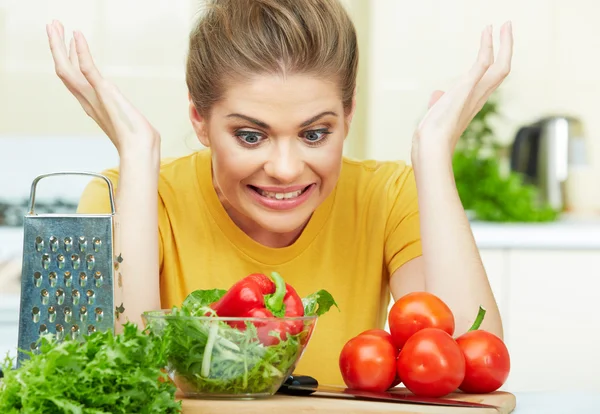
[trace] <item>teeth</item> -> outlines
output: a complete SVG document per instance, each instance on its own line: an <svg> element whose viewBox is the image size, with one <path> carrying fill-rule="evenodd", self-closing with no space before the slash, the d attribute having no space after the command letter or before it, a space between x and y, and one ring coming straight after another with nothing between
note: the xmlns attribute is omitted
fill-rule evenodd
<svg viewBox="0 0 600 414"><path fill-rule="evenodd" d="M280 200L285 199L289 199L297 197L301 194L302 194L303 190L298 190L293 192L283 193L268 192L261 189L258 189L259 193L263 196L265 197L272 198Z"/></svg>

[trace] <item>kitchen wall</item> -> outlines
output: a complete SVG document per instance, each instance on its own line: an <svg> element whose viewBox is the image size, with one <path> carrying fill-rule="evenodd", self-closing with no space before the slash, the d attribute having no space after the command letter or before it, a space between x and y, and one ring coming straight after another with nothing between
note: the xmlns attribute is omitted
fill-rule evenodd
<svg viewBox="0 0 600 414"><path fill-rule="evenodd" d="M597 34L597 18L600 14L600 3L592 0L507 0L494 2L473 0L427 0L419 1L377 0L371 2L368 60L369 84L362 91L368 103L368 132L365 138L365 156L385 159L409 157L412 132L424 113L431 91L438 88L444 90L475 61L481 29L488 24L494 24L496 39L495 47L498 51L498 29L505 20L512 19L515 42L512 72L498 92L502 117L494 124L499 142L511 143L519 126L549 114L569 114L582 118L587 136L591 168L574 172L573 194L581 194L579 187L585 187L585 194L579 201L600 208L600 188L593 184L600 176L600 118L598 112L597 97L600 92L600 54L600 38Z"/></svg>
<svg viewBox="0 0 600 414"><path fill-rule="evenodd" d="M594 35L596 17L600 12L600 4L592 0L507 0L500 2L424 0L419 2L403 0L344 0L355 21L360 37L362 57L359 79L359 108L346 148L347 154L358 157L397 158L409 159L412 131L424 113L429 95L434 88L446 88L471 65L477 52L480 30L490 22L497 29L507 18L513 21L515 40L512 73L499 91L502 118L496 121L497 138L504 143L511 142L519 126L551 113L567 113L582 118L587 133L591 170L578 173L577 182L588 184L600 176L600 118L595 116L595 98L600 90L600 59L595 52L600 38ZM85 32L98 66L162 132L164 156L184 154L200 147L189 126L183 67L189 29L203 0L160 1L112 0L81 3L76 0L5 0L0 2L0 135L93 136L101 133L55 75L43 25L55 17L65 22L67 33L76 28ZM585 195L600 207L600 192L595 190Z"/></svg>

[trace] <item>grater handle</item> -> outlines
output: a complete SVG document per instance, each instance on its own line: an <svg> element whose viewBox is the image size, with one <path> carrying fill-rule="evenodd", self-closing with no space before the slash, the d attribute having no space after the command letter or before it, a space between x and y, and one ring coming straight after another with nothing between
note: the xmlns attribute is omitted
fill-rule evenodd
<svg viewBox="0 0 600 414"><path fill-rule="evenodd" d="M111 212L114 216L115 212L115 208L112 182L105 176L101 174L89 172L71 171L65 171L61 172L57 172L44 174L38 176L33 180L31 188L30 203L29 214L33 214L34 212L35 194L37 183L43 178L51 176L66 175L83 175L96 177L102 179L107 183L109 192L109 197Z"/></svg>

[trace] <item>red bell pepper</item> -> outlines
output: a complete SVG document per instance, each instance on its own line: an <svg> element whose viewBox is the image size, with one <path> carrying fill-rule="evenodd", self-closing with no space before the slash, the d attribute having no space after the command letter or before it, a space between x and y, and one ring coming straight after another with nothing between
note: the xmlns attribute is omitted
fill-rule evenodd
<svg viewBox="0 0 600 414"><path fill-rule="evenodd" d="M260 274L252 274L234 284L221 298L209 306L221 317L273 318L274 313L278 316L284 309L284 300L288 293L285 283L279 274L272 272L273 281ZM283 321L274 320L266 322L255 321L254 324L257 328L259 339L265 346L277 344L281 340L285 340L289 331L287 323ZM245 321L229 321L230 325L242 330L246 328ZM276 336L269 334L274 331Z"/></svg>
<svg viewBox="0 0 600 414"><path fill-rule="evenodd" d="M247 277L237 282L217 301L209 306L221 317L236 317L243 316L252 309L264 307L264 295L259 285L251 277Z"/></svg>
<svg viewBox="0 0 600 414"><path fill-rule="evenodd" d="M285 306L285 317L300 317L304 316L304 306L300 297L292 286L286 283L286 293L283 302ZM248 276L257 282L261 287L264 294L271 294L275 292L275 283L269 278L266 275L257 273ZM287 321L290 333L294 335L300 333L303 328L303 321Z"/></svg>

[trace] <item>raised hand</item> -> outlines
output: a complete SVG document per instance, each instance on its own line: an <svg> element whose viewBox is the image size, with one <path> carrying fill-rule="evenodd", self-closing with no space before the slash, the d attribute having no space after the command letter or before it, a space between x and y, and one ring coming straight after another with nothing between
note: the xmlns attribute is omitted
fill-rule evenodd
<svg viewBox="0 0 600 414"><path fill-rule="evenodd" d="M436 91L432 94L429 104L429 110L415 132L413 139L412 156L414 161L423 152L433 152L439 155L451 157L456 146L458 140L474 117L481 109L489 97L500 85L510 72L513 47L512 24L507 22L500 28L500 49L496 61L494 55L491 26L486 27L482 33L480 47L477 59L472 68L447 92Z"/></svg>
<svg viewBox="0 0 600 414"><path fill-rule="evenodd" d="M158 133L143 115L123 96L115 85L102 77L93 60L85 37L79 32L75 32L70 42L69 52L67 52L63 25L56 20L46 26L50 49L54 60L56 73L68 89L78 100L87 114L93 119L112 141L121 156L124 151L135 151L142 147L160 144L160 137Z"/></svg>

